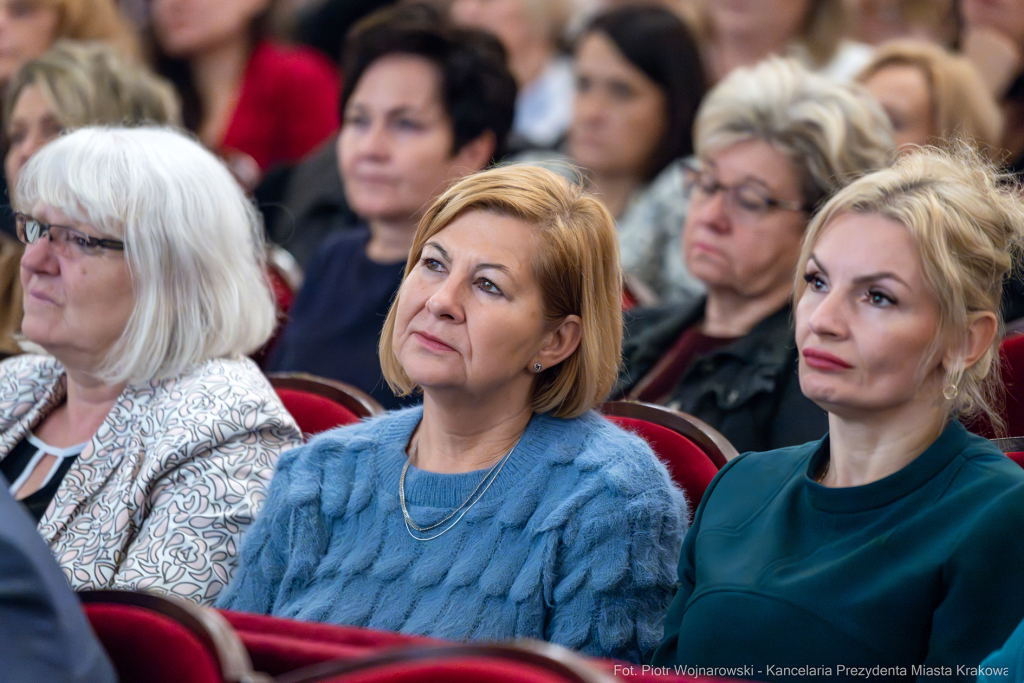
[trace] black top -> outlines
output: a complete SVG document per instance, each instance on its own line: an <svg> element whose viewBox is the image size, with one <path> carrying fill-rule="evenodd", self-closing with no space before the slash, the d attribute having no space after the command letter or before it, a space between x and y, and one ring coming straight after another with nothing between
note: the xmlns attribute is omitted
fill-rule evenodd
<svg viewBox="0 0 1024 683"><path fill-rule="evenodd" d="M308 266L302 287L290 312L291 317L270 360L269 369L273 371L301 371L349 383L369 393L388 410L419 400L403 400L396 398L383 379L377 350L380 333L392 300L401 282L405 262L381 264L369 259L365 253L370 231L365 227L351 232L336 233L328 237Z"/></svg>
<svg viewBox="0 0 1024 683"><path fill-rule="evenodd" d="M77 449L78 452L62 457L51 477L43 486L33 493L19 501L34 519L38 523L56 492L61 482L85 444L82 444L74 449L63 449L66 451ZM22 439L0 463L0 471L9 482L15 482L26 470L30 465L32 460L41 449L37 444L27 439Z"/></svg>

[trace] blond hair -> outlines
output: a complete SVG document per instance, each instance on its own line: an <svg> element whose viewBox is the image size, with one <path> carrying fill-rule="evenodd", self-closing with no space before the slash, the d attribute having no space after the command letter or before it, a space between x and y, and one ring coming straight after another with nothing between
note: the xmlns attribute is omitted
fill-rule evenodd
<svg viewBox="0 0 1024 683"><path fill-rule="evenodd" d="M813 207L858 176L888 164L894 147L891 123L879 104L859 85L842 84L808 70L792 58L771 57L754 66L736 69L711 90L702 103L697 115L694 138L696 153L700 158L745 140L761 140L777 148L791 160L799 171L804 202Z"/></svg>
<svg viewBox="0 0 1024 683"><path fill-rule="evenodd" d="M956 140L970 140L990 159L998 162L1003 121L999 106L970 60L952 53L937 45L922 40L896 40L884 44L876 49L872 59L857 76L858 82L864 83L880 70L890 66L908 66L918 69L927 83L934 124L931 144L948 147Z"/></svg>
<svg viewBox="0 0 1024 683"><path fill-rule="evenodd" d="M14 107L22 91L29 86L37 86L62 126L67 129L99 124L116 125L138 125L144 123L164 125L180 125L180 104L171 83L154 74L146 67L127 58L106 43L59 40L45 53L27 62L15 72L6 85L3 103L3 119L9 123L12 119Z"/></svg>
<svg viewBox="0 0 1024 683"><path fill-rule="evenodd" d="M439 197L421 219L406 263L405 280L418 263L427 241L467 211L485 211L519 220L536 228L541 254L532 269L542 295L546 323L553 329L570 314L581 317L581 336L578 348L564 361L537 374L530 403L535 412L567 418L581 415L609 395L617 375L622 342L621 292L622 280L614 220L601 202L550 170L534 166L520 165L499 167L464 177ZM392 345L398 305L403 292L400 287L383 327L379 350L383 375L396 394L408 395L415 387L399 362Z"/></svg>
<svg viewBox="0 0 1024 683"><path fill-rule="evenodd" d="M898 159L891 167L863 177L836 194L811 221L804 240L794 286L794 308L806 287L803 277L810 254L820 237L841 214L875 214L900 223L907 229L917 249L926 282L939 299L939 335L924 362L931 360L945 341L960 349L966 344L972 312L988 311L996 314L1002 328L1000 309L1003 282L1024 242L1024 207L1017 189L1006 184L1007 179L968 145L962 144L951 152L928 146ZM956 362L946 369L946 385L957 386L957 394L950 405L951 412L966 415L987 414L998 429L1002 423L993 401L999 387L998 373L990 372L998 357L999 335L985 352L969 369Z"/></svg>
<svg viewBox="0 0 1024 683"><path fill-rule="evenodd" d="M57 9L58 19L56 37L76 40L101 41L111 45L128 57L139 58L142 54L137 34L129 20L122 14L114 0L43 0L44 3Z"/></svg>

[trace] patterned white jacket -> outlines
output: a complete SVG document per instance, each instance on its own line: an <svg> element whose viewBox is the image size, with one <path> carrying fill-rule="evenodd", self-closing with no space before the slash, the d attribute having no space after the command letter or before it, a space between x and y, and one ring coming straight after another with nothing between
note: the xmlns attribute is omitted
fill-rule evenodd
<svg viewBox="0 0 1024 683"><path fill-rule="evenodd" d="M112 588L155 589L206 604L212 603L233 573L240 539L262 503L280 453L301 444L301 433L266 379L251 360L210 360L177 377L126 388L92 439L61 482L38 527L74 589ZM36 355L17 356L0 364L0 460L66 398L66 379L62 366L53 358Z"/></svg>

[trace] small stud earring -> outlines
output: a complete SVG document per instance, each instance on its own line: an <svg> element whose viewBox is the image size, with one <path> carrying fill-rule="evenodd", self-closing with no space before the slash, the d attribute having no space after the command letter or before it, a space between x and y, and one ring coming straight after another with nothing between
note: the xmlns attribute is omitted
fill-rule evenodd
<svg viewBox="0 0 1024 683"><path fill-rule="evenodd" d="M951 382L950 384L945 387L943 391L943 395L946 400L952 400L956 398L958 394L958 388L956 384Z"/></svg>
<svg viewBox="0 0 1024 683"><path fill-rule="evenodd" d="M540 363L535 363L533 366L534 372L538 373L542 371L543 367Z"/></svg>

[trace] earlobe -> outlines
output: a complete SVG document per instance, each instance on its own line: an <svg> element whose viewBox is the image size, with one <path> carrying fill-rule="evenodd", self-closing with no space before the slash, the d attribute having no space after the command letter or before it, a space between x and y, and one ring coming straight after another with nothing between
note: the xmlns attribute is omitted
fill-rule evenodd
<svg viewBox="0 0 1024 683"><path fill-rule="evenodd" d="M541 348L530 361L529 366L531 370L535 370L536 365L541 365L545 369L549 369L569 357L579 346L582 331L581 318L577 315L569 315L553 330L546 335L544 343Z"/></svg>

